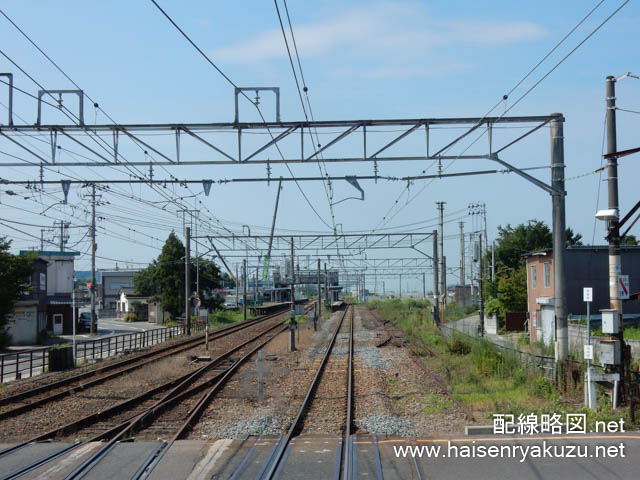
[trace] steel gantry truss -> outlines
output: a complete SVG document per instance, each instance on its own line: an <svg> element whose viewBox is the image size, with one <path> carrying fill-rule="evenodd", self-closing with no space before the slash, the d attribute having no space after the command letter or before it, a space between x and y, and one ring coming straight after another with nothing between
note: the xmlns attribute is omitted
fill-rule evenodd
<svg viewBox="0 0 640 480"><path fill-rule="evenodd" d="M12 144L36 158L35 162L4 152L0 165L15 167L40 167L40 181L0 179L3 183L45 183L43 170L52 166L87 167L128 165L148 166L150 175L128 180L134 183L186 183L203 182L204 191L208 193L212 183L273 181L270 164L325 162L373 162L373 175L336 177L354 183L361 179L402 180L378 175L378 162L388 161L486 159L498 163L503 169L467 171L444 173L440 167L436 174L401 178L407 180L514 172L550 195L552 200L554 283L554 308L556 320L557 360L563 363L568 357L568 336L564 252L566 236L565 210L563 116L557 113L543 116L393 119L383 120L306 121L242 122L222 123L108 124L85 125L81 120L77 124L44 125L39 114L36 125L10 125L0 127L0 138L9 140ZM551 182L547 183L499 157L505 150L547 125L551 128L551 163ZM267 178L176 180L175 176L165 181L151 178L153 165L253 165L266 164ZM377 248L415 248L430 235L423 233L420 241L414 240L409 233L400 238L361 236L348 242L346 236L297 236L297 250L320 250L334 248L363 250ZM85 162L55 162L56 144L59 134L87 150L89 160ZM450 149L478 129L487 133L487 148L482 153L465 155L470 146L458 155L448 155ZM50 133L52 157L47 158L36 153L19 140L22 135ZM498 148L493 147L493 128L501 123L529 128L526 132ZM181 138L190 138L206 148L205 159L181 159ZM431 135L434 128L458 125L464 129L460 135L433 148ZM118 147L120 137L130 140L144 152L144 160L129 160L120 155ZM82 136L107 143L103 136L113 137L112 147L105 148L105 154L99 153L81 141ZM398 134L372 147L370 139L371 132L390 128L399 130ZM310 134L312 130L317 135L332 135L326 143L305 147L305 133ZM424 133L424 148L416 148L415 142L408 145L403 142L420 132ZM236 237L217 237L223 250L232 250ZM230 132L237 138L235 148L219 135ZM361 135L361 149L345 143L356 135ZM167 134L175 137L175 150L171 151L164 140ZM394 153L400 144L412 150L413 155ZM98 184L118 183L106 179L86 180L83 183ZM327 181L328 175L294 180ZM345 155L335 155L335 145L352 153ZM256 245L266 243L268 236L252 238ZM139 138L146 134L156 134L148 142ZM278 150L280 159L272 159L272 147ZM11 163L1 162L4 156L19 160ZM163 159L147 158L147 152L151 152ZM242 133L254 133L248 143ZM278 238L274 250L283 249ZM286 247L291 248L296 240L292 240ZM64 180L67 186L75 181ZM259 140L262 132L266 141Z"/></svg>
<svg viewBox="0 0 640 480"><path fill-rule="evenodd" d="M273 241L271 251L290 251L293 241L293 247L296 253L325 251L329 250L352 251L362 252L374 249L411 249L420 253L429 259L431 257L417 248L432 237L432 233L418 232L411 233L349 234L308 234L286 235L235 235L210 235L195 237L208 240L220 252L234 252L244 251L247 247L256 250L267 250L271 237Z"/></svg>
<svg viewBox="0 0 640 480"><path fill-rule="evenodd" d="M27 150L40 162L62 166L111 166L123 163L140 166L205 165L243 165L314 162L320 160L325 163L346 162L420 161L429 160L476 159L502 160L497 156L516 143L548 124L554 116L519 116L513 117L418 118L413 119L269 122L131 124L56 124L12 125L0 127L0 134L11 141L27 134L49 133L53 147L51 159ZM449 155L445 152L482 126L487 132L487 151L481 154ZM54 151L58 135L67 137L85 149L92 161L56 161ZM492 127L499 124L533 126L513 141L494 149ZM128 139L162 158L139 161L124 160L120 152L120 138ZM399 145L410 136L421 131L424 136L424 151L417 155L393 154L391 147ZM184 137L208 148L211 158L185 160L181 154ZM449 126L467 127L461 135L433 148L433 129ZM110 155L100 154L79 139L89 134L109 138L112 146ZM286 144L291 147L293 136L299 136L296 149L298 153L287 158L273 159L268 154L270 148ZM361 153L353 156L335 155L335 146L340 147L357 134L361 137ZM384 128L399 128L402 132L372 148L371 133L385 133ZM311 130L318 135L332 136L324 145L305 145L305 136ZM156 137L165 138L167 134L175 137L175 148L167 149L165 141L159 142ZM228 150L228 142L225 137L230 132L237 136L235 151ZM10 162L3 165L15 167L34 166L24 162ZM244 138L243 133L252 133L250 143ZM149 134L153 135L154 140L141 139ZM256 141L261 135L267 136L265 141ZM509 168L516 168L505 164Z"/></svg>

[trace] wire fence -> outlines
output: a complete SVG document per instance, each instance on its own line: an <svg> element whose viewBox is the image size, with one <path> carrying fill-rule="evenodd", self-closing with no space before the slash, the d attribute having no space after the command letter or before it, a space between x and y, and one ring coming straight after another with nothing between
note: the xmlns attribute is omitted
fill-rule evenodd
<svg viewBox="0 0 640 480"><path fill-rule="evenodd" d="M469 329L459 329L452 325L442 324L440 328L444 336L449 337L455 334L463 335L471 342L479 342L488 341L503 352L507 352L512 355L517 356L522 366L528 369L538 369L549 379L555 380L556 376L556 365L555 358L550 356L541 355L521 350L517 348L493 340L489 337L480 337L469 332Z"/></svg>
<svg viewBox="0 0 640 480"><path fill-rule="evenodd" d="M135 332L79 341L75 345L75 356L76 362L90 362L126 353L132 352L162 343L185 334L184 324L172 327L166 327L143 331ZM51 349L56 346L48 346L8 353L0 354L0 383L18 379L32 377L48 371ZM205 326L203 323L193 322L191 326L191 332L196 333L204 330Z"/></svg>

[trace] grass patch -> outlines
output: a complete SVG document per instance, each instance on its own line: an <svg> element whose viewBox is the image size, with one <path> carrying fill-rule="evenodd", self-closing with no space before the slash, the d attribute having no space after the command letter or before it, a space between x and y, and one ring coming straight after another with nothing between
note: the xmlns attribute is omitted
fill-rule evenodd
<svg viewBox="0 0 640 480"><path fill-rule="evenodd" d="M242 312L238 312L231 310L222 309L214 311L209 314L209 326L214 328L223 326L238 322L243 321L243 316ZM247 311L247 313L247 319L253 318Z"/></svg>
<svg viewBox="0 0 640 480"><path fill-rule="evenodd" d="M419 355L426 366L436 372L455 399L472 410L478 419L484 418L491 422L492 414L512 414L516 416L522 414L560 414L564 420L565 413L587 413L588 428L593 428L596 421L618 421L623 418L627 426L631 427L627 409L611 412L608 398L603 390L598 393L600 402L598 411L588 411L581 406L582 392L573 392L573 398L565 399L553 383L534 367L529 369L520 363L517 351L501 349L487 340L468 336L460 332L453 332L452 336L447 338L431 322L429 302L393 299L389 301L376 301L371 304L382 319L390 320L405 333L407 340L411 343L412 353ZM442 413L447 407L446 402L436 401L428 392L422 395L424 404L423 411L428 414ZM552 356L553 349L537 341L528 346L524 340L517 338L514 342L533 353ZM390 380L388 387L392 394L402 394L402 387ZM434 357L424 352L435 353Z"/></svg>

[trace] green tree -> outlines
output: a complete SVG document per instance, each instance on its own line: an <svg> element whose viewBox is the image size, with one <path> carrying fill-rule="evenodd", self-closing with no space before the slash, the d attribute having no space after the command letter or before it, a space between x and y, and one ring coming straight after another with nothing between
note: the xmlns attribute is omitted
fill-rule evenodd
<svg viewBox="0 0 640 480"><path fill-rule="evenodd" d="M504 270L499 277L497 289L497 298L503 306L504 311L509 312L521 312L527 310L527 297L526 274L526 267L523 265L515 269Z"/></svg>
<svg viewBox="0 0 640 480"><path fill-rule="evenodd" d="M184 268L180 268L184 263L185 249L183 244L174 232L171 232L164 245L161 252L156 261L155 272L155 283L159 289L161 297L162 308L171 315L172 318L176 318L183 311L185 303L184 272Z"/></svg>
<svg viewBox="0 0 640 480"><path fill-rule="evenodd" d="M621 238L621 245L638 246L639 242L635 235L631 234L628 234Z"/></svg>
<svg viewBox="0 0 640 480"><path fill-rule="evenodd" d="M134 290L137 295L160 298L164 311L169 312L172 317L182 315L184 310L184 260L185 250L183 244L173 231L167 239L160 255L146 268L137 273L134 277ZM212 260L191 258L190 281L190 291L196 291L197 269L199 265L200 295L202 305L212 310L220 307L224 301L223 297L215 292L221 285L223 277L219 268Z"/></svg>
<svg viewBox="0 0 640 480"><path fill-rule="evenodd" d="M551 247L552 243L552 234L549 228L543 221L531 220L525 224L521 224L513 227L509 224L505 227L498 226L498 238L496 242L495 255L497 263L508 268L515 269L523 264L522 254L533 251Z"/></svg>
<svg viewBox="0 0 640 480"><path fill-rule="evenodd" d="M572 229L573 228L567 228L566 231L566 245L569 246L582 246L583 244L582 239L582 235L579 233L574 233Z"/></svg>
<svg viewBox="0 0 640 480"><path fill-rule="evenodd" d="M36 254L20 255L14 255L9 252L11 241L6 239L6 237L0 237L0 347L6 346L10 339L6 329L10 321L9 316L13 313L15 304L30 286L30 276L33 272L33 263L36 257Z"/></svg>
<svg viewBox="0 0 640 480"><path fill-rule="evenodd" d="M191 270L192 290L195 291L196 267L199 263L200 275L200 297L203 306L211 310L219 308L225 301L222 296L215 293L215 290L221 287L223 277L219 267L211 260L202 258L198 259L193 258L191 264Z"/></svg>
<svg viewBox="0 0 640 480"><path fill-rule="evenodd" d="M161 291L156 279L156 276L158 268L157 261L153 260L151 264L147 268L143 269L136 273L133 279L134 287L134 291L136 295L153 297L159 295Z"/></svg>

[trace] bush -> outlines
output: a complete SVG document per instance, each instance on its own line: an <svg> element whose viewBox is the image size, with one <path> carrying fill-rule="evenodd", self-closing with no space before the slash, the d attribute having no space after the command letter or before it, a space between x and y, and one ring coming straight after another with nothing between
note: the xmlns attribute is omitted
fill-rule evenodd
<svg viewBox="0 0 640 480"><path fill-rule="evenodd" d="M459 355L467 355L472 351L472 346L470 340L462 334L457 332L453 332L453 334L447 343L447 347L450 352Z"/></svg>
<svg viewBox="0 0 640 480"><path fill-rule="evenodd" d="M127 313L124 318L124 321L127 322L134 322L138 321L137 317L135 313Z"/></svg>
<svg viewBox="0 0 640 480"><path fill-rule="evenodd" d="M522 369L518 369L514 372L513 377L513 382L515 387L523 385L527 382L527 378L525 373Z"/></svg>
<svg viewBox="0 0 640 480"><path fill-rule="evenodd" d="M508 350L500 351L498 347L485 339L481 339L472 345L471 353L473 362L480 373L487 375L495 375L502 378L511 376L514 371L520 368L520 362L515 352Z"/></svg>
<svg viewBox="0 0 640 480"><path fill-rule="evenodd" d="M543 398L547 400L552 400L556 395L555 389L551 383L548 379L542 376L538 376L530 383L531 387L532 393L537 396Z"/></svg>
<svg viewBox="0 0 640 480"><path fill-rule="evenodd" d="M496 298L492 298L485 303L485 314L492 316L496 315L499 318L504 318L505 310L504 306L501 301Z"/></svg>

